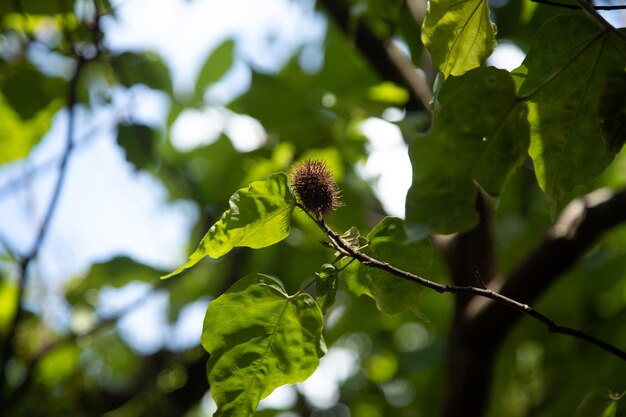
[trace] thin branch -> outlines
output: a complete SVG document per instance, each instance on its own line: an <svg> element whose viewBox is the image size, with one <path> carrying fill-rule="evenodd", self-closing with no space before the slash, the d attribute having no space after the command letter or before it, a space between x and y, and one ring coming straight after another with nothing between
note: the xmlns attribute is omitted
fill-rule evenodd
<svg viewBox="0 0 626 417"><path fill-rule="evenodd" d="M508 276L499 292L507 296L526 303L534 302L560 276L575 265L601 235L610 229L626 222L626 189L616 192L605 189L599 189L579 199L575 200L566 207L557 221L547 232L544 237ZM485 303L474 300L475 305L471 310L472 331L480 337L488 334L495 344L502 340L508 331L519 317L496 303Z"/></svg>
<svg viewBox="0 0 626 417"><path fill-rule="evenodd" d="M530 0L533 2L546 5L574 10L578 10L581 9L580 5L575 4L563 3L550 0ZM610 11L615 10L622 10L626 9L626 5L611 5L599 6L593 5L592 7L596 10Z"/></svg>
<svg viewBox="0 0 626 417"><path fill-rule="evenodd" d="M99 56L100 48L96 45L96 54L92 57L86 57L74 51L76 59L74 72L69 82L66 105L68 116L68 125L64 152L59 167L57 179L47 208L38 230L33 244L29 252L19 261L19 274L16 307L6 335L1 341L0 352L0 409L3 409L2 404L4 400L4 391L7 387L6 380L6 365L15 353L15 337L24 312L23 306L26 288L29 280L29 268L32 262L38 255L47 235L59 201L65 182L69 160L75 146L75 124L78 83L85 65L91 60ZM96 17L95 24L90 29L95 32L99 32L99 17Z"/></svg>
<svg viewBox="0 0 626 417"><path fill-rule="evenodd" d="M388 263L376 259L354 249L326 224L322 216L318 214L316 222L339 249L366 266L377 268L440 293L446 293L472 295L483 297L497 302L515 310L519 311L544 324L550 333L558 333L570 336L591 343L626 362L626 352L612 345L582 331L558 324L548 317L526 304L522 303L491 290L470 286L457 286L437 283L400 269Z"/></svg>
<svg viewBox="0 0 626 417"><path fill-rule="evenodd" d="M589 16L597 22L598 22L600 26L626 41L626 34L617 29L612 25L602 16L598 12L596 8L593 4L591 0L575 0L578 6Z"/></svg>
<svg viewBox="0 0 626 417"><path fill-rule="evenodd" d="M65 150L60 164L58 176L49 204L36 236L35 241L30 251L20 262L17 301L13 317L6 335L2 341L0 360L0 378L4 378L7 363L14 353L14 339L24 311L23 306L29 276L28 271L30 265L37 256L46 237L53 217L55 213L64 184L67 171L68 162L74 146L75 103L76 104L77 83L86 60L81 57L78 57L74 73L69 85L67 104L68 118L68 126ZM3 381L0 385L0 401L2 401L2 392L6 384Z"/></svg>

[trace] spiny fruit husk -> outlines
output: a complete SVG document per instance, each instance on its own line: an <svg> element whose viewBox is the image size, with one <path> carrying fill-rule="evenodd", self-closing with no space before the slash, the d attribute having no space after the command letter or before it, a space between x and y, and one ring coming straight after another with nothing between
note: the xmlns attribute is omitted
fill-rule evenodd
<svg viewBox="0 0 626 417"><path fill-rule="evenodd" d="M307 161L296 165L292 168L291 179L291 185L293 190L303 206L309 211L315 213L326 214L331 212L342 205L340 201L340 191L334 180L330 171L327 167L324 162L312 160Z"/></svg>

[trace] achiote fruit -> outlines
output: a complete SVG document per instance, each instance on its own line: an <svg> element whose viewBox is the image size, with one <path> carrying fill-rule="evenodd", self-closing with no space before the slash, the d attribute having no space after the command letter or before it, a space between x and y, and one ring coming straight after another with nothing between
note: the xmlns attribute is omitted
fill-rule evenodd
<svg viewBox="0 0 626 417"><path fill-rule="evenodd" d="M330 171L327 167L324 162L312 160L295 165L292 169L290 182L293 190L303 206L309 211L314 213L323 215L331 212L343 204L339 201L340 193L338 187L335 182Z"/></svg>

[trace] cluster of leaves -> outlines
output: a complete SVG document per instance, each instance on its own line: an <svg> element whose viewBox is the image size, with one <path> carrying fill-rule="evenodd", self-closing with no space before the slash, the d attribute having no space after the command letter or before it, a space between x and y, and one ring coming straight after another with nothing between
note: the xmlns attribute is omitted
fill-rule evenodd
<svg viewBox="0 0 626 417"><path fill-rule="evenodd" d="M547 196L552 214L608 166L625 141L623 131L623 103L607 92L607 84L614 85L616 74L624 73L626 42L616 31L599 25L580 13L560 15L546 20L538 30L522 66L511 72L478 66L494 50L495 34L486 1L465 2L457 6L452 2L433 2L424 22L423 39L433 55L434 64L446 79L434 98L435 120L431 133L412 143L410 154L414 169L412 187L407 198L407 220L418 235L432 232L447 233L468 230L479 221L474 209L476 190L473 179L490 195L499 196L512 173L530 154L538 183ZM453 164L442 156L454 152Z"/></svg>
<svg viewBox="0 0 626 417"><path fill-rule="evenodd" d="M340 253L333 264L324 264L315 279L317 301L303 291L288 296L282 283L275 278L258 273L249 275L239 280L227 291L210 304L205 317L201 343L211 355L207 369L212 395L218 406L218 415L252 415L261 399L272 393L277 386L303 381L317 369L319 359L325 352L322 330L323 312L332 306L336 297L338 274L337 264L346 256ZM175 271L162 278L170 278L197 264L203 257L220 258L239 245L259 249L280 242L289 235L291 220L299 198L291 190L286 173L278 173L238 191L229 200L229 208L209 230L188 260ZM368 251L379 259L413 271L425 270L430 266L432 250L428 239L416 242L407 239L403 221L395 217L385 217L367 236ZM351 269L346 278L348 287L358 295L365 294L375 299L379 310L391 314L396 314L408 310L417 311L417 297L421 288L412 283L396 279L386 272L360 266ZM362 249L359 231L353 227L341 238L357 250Z"/></svg>
<svg viewBox="0 0 626 417"><path fill-rule="evenodd" d="M367 236L368 252L385 262L410 270L427 268L430 263L430 243L422 238L431 233L466 232L480 221L475 209L477 183L489 194L498 196L516 170L530 153L539 185L547 196L551 213L555 213L575 190L593 179L605 169L623 145L624 103L607 85L617 88L626 67L626 41L612 29L600 22L590 26L589 17L580 14L562 15L546 20L540 28L522 65L513 72L480 66L495 48L495 30L486 0L468 2L432 1L424 22L422 37L442 78L433 100L434 122L428 134L419 137L411 143L410 155L413 166L413 183L406 201L407 229L401 219L385 218ZM218 409L226 415L250 414L260 399L281 383L293 382L296 375L282 370L301 363L301 356L276 355L274 337L283 328L280 322L273 322L242 348L240 336L234 336L230 343L220 336L219 342L208 342L215 335L251 334L248 326L261 319L265 311L249 311L251 321L223 322L224 315L216 305L207 312L202 340L212 357L235 353L241 358L252 358L243 365L230 363L233 382L222 382L223 369L217 370L210 364L207 375L217 393ZM205 256L219 257L235 246L263 247L284 239L289 233L288 225L296 200L290 193L283 173L236 193L230 200L230 210L213 226L188 261L170 276L192 266ZM359 264L345 275L350 290L374 298L380 311L392 314L417 309L416 295L419 290L414 284L394 279L381 271ZM326 263L316 278L319 306L325 310L332 305L336 292L337 267ZM265 287L267 278L248 277L232 291L254 294L239 300L240 306L271 303L276 294L268 290L265 298L248 287ZM596 400L587 398L581 406L579 415L615 415L615 402L609 401L607 407L594 405ZM343 237L357 249L360 245L358 232L352 229ZM314 370L316 361L311 361L308 368L295 367L305 378ZM291 305L283 287L273 288ZM306 331L312 333L319 328L317 319ZM254 395L241 390L255 386ZM318 345L320 334L308 343ZM296 343L291 346L298 352L304 349ZM270 365L282 359L282 367ZM280 177L284 181L281 186L274 185ZM259 193L260 189L270 193L267 197ZM223 394L222 389L231 390L231 395Z"/></svg>
<svg viewBox="0 0 626 417"><path fill-rule="evenodd" d="M73 1L21 1L0 3L1 36L16 48L0 51L0 163L14 162L28 155L66 103L76 49L100 51L78 78L78 105L94 109L111 106L111 94L120 87L131 91L141 85L163 93L172 104L163 130L126 117L118 121L117 142L135 170L149 172L163 183L171 199L193 201L201 215L189 240L195 244L208 229L197 250L173 275L193 266L182 278L153 283L166 273L122 256L93 266L88 273L69 282L65 294L76 328L60 334L37 313L27 312L21 324L6 384L27 399L12 405L15 415L58 415L137 411L138 404L151 415L191 415L206 389L206 356L197 348L180 354L164 348L150 357L136 353L118 331L97 323L100 290L139 281L151 284L168 295L168 322L174 325L185 306L208 294L214 298L207 310L201 343L210 354L207 379L221 415L251 415L259 402L277 387L306 379L315 369L327 346L349 347L358 358L359 369L340 387L341 401L357 416L374 417L384 415L435 415L442 399L446 344L452 309L448 298L420 291L420 287L332 253L318 243L327 238L299 208L284 173L295 160L324 159L342 185L344 206L328 220L344 231L343 241L371 256L412 272L443 281L448 277L426 235L469 231L480 220L475 210L477 186L498 199L495 230L502 271L507 273L547 228L553 215L574 196L605 185L624 186L623 159L618 153L624 141L626 44L620 34L579 11L565 12L525 1L489 6L486 0L432 0L421 30L403 1L351 1L352 22L365 21L381 39L399 38L407 44L414 65L420 66L425 45L439 74L432 103L433 125L427 134L415 134L424 116L409 114L398 124L409 141L414 180L406 202L406 221L383 215L369 185L356 176L354 166L369 157L367 142L357 127L367 117L380 117L387 108L405 105L409 87L384 82L355 50L351 37L329 23L324 44L324 63L318 71L303 70L296 55L274 74L253 67L250 89L227 105L227 111L256 117L269 134L265 144L253 152L238 152L224 133L213 143L184 152L169 142L169 130L186 110L210 108L204 92L224 77L238 58L235 41L227 40L212 51L201 68L193 91L185 95L174 91L168 67L154 52L110 52L90 17L76 17ZM511 335L497 362L490 415L571 415L586 391L596 386L622 387L624 366L605 362L602 353L568 341L549 339L543 330L524 323ZM611 236L542 301L541 310L583 327L595 327L597 334L624 346L626 341L618 326L626 311L622 232ZM523 65L511 72L483 66L496 44L496 21L500 37L514 41L528 53ZM0 332L5 336L19 295L13 267L0 269ZM589 394L578 408L578 417L615 416L620 396L604 389ZM47 66L32 58L42 48L59 66ZM114 18L115 10L107 1L98 1L103 18ZM322 332L325 313L336 317ZM346 296L346 290L373 300ZM19 263L7 257L2 265ZM239 247L266 248L251 252ZM431 320L417 323L415 315ZM198 263L205 255L215 260ZM308 293L315 283L315 298Z"/></svg>

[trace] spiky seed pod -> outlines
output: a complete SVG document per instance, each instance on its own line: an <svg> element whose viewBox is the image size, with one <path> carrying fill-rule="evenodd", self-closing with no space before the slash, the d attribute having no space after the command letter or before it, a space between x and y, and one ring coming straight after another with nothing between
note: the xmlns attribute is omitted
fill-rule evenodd
<svg viewBox="0 0 626 417"><path fill-rule="evenodd" d="M314 213L326 214L331 212L342 205L340 201L340 191L331 174L324 162L312 160L307 161L296 165L292 168L291 179L291 184L292 188L302 204L306 209Z"/></svg>

